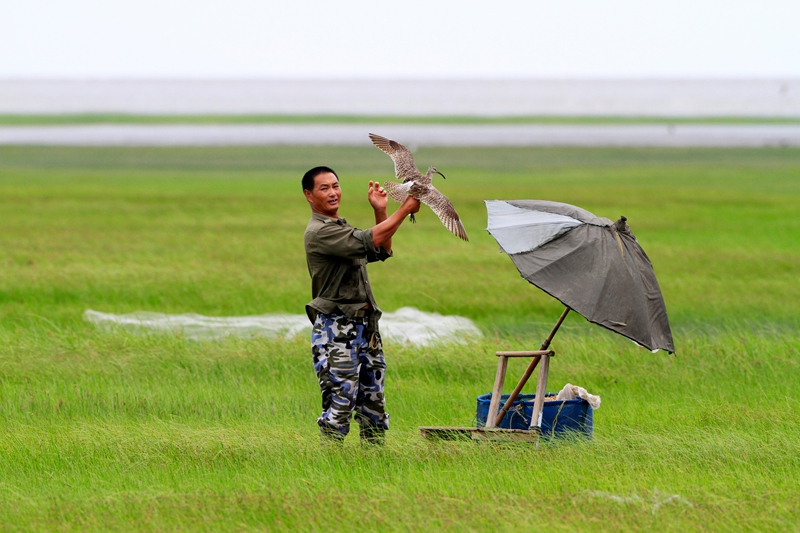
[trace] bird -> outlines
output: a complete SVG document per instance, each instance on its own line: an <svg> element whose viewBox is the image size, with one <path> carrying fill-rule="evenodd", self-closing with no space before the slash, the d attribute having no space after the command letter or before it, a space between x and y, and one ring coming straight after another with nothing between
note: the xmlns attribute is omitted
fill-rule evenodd
<svg viewBox="0 0 800 533"><path fill-rule="evenodd" d="M448 198L432 185L432 175L437 174L447 178L433 166L429 167L426 174L422 174L417 168L410 150L396 141L371 133L369 135L374 145L390 156L394 163L396 178L403 183L387 181L384 186L390 197L394 200L402 203L410 195L431 208L448 230L461 239L468 241L465 229L454 207ZM413 213L410 219L415 222Z"/></svg>

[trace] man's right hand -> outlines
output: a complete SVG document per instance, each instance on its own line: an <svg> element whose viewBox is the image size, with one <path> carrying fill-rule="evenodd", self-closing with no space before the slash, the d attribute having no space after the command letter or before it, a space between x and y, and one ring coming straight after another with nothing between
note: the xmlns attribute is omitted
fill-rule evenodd
<svg viewBox="0 0 800 533"><path fill-rule="evenodd" d="M419 200L410 196L408 196L401 206L403 209L407 210L408 214L413 214L418 212L421 204Z"/></svg>
<svg viewBox="0 0 800 533"><path fill-rule="evenodd" d="M410 196L408 196L398 210L385 220L377 224L373 228L373 243L376 248L382 247L391 252L391 239L394 234L408 215L418 212L420 208L420 201Z"/></svg>

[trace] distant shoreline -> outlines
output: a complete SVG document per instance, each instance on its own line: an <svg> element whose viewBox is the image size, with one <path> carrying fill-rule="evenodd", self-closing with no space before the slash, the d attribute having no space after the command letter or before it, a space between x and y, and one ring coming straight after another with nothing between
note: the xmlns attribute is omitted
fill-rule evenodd
<svg viewBox="0 0 800 533"><path fill-rule="evenodd" d="M69 115L75 117L89 115L121 116L134 115L202 116L260 116L255 122L272 122L279 116L327 116L372 118L373 123L387 117L413 118L418 122L434 116L441 120L490 120L520 118L529 123L607 120L673 119L705 119L735 117L739 120L800 119L800 79L748 80L350 80L48 80L0 79L0 115L6 115L2 123L10 124L8 115Z"/></svg>

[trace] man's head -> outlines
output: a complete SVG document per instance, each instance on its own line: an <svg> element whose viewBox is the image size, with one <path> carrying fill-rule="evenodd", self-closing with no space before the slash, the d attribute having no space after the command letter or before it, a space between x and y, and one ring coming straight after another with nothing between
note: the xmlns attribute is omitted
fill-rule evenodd
<svg viewBox="0 0 800 533"><path fill-rule="evenodd" d="M303 190L313 212L319 213L334 218L338 218L338 210L342 194L339 185L338 175L330 167L320 166L312 169L305 173L302 180Z"/></svg>

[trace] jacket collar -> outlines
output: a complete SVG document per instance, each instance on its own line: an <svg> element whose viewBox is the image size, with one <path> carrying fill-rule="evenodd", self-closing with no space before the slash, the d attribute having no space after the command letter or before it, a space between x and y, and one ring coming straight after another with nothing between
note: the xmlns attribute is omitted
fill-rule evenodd
<svg viewBox="0 0 800 533"><path fill-rule="evenodd" d="M342 218L335 218L320 214L312 211L312 218L320 221L324 223L336 223L340 225L347 224L346 219Z"/></svg>

